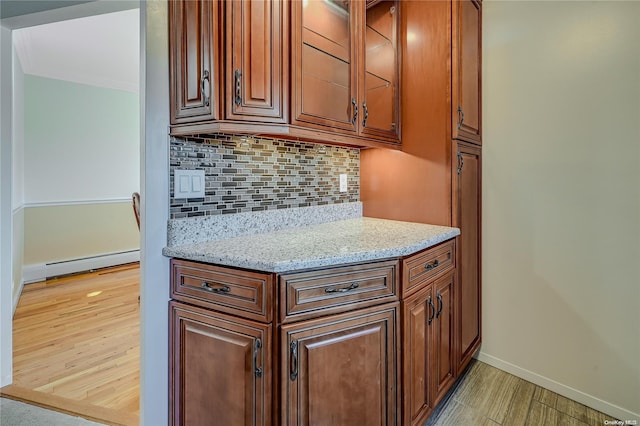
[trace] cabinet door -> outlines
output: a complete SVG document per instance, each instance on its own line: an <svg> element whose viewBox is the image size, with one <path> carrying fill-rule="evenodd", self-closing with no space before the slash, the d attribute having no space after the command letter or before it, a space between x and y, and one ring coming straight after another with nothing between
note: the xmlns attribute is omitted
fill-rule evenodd
<svg viewBox="0 0 640 426"><path fill-rule="evenodd" d="M176 124L219 119L218 92L219 85L217 64L219 52L218 39L218 1L200 0L175 0L169 2L169 39L171 124Z"/></svg>
<svg viewBox="0 0 640 426"><path fill-rule="evenodd" d="M433 286L433 290L435 298L436 310L433 332L433 347L435 352L433 368L434 387L433 398L433 406L435 406L446 393L455 380L454 373L454 309L453 304L454 300L454 292L455 274L451 272L434 282Z"/></svg>
<svg viewBox="0 0 640 426"><path fill-rule="evenodd" d="M172 425L187 425L191 426L216 424L227 425L271 425L271 370L270 361L271 345L270 340L271 326L236 318L172 301L170 307L170 420Z"/></svg>
<svg viewBox="0 0 640 426"><path fill-rule="evenodd" d="M452 57L453 83L452 110L453 116L452 123L453 127L452 132L453 138L481 144L481 36L482 32L481 25L481 3L477 0L454 0L452 7Z"/></svg>
<svg viewBox="0 0 640 426"><path fill-rule="evenodd" d="M433 297L432 286L429 285L403 302L402 306L403 328L402 338L403 346L403 425L423 425L432 410L432 387L430 378L432 367L432 343L431 332L436 310Z"/></svg>
<svg viewBox="0 0 640 426"><path fill-rule="evenodd" d="M304 124L309 123L328 127L342 132L355 133L358 127L359 111L356 81L357 68L355 64L356 10L364 4L358 1L326 0L291 1L292 17L292 70L292 99L293 107L292 124Z"/></svg>
<svg viewBox="0 0 640 426"><path fill-rule="evenodd" d="M367 1L364 17L363 46L363 52L364 58L359 62L363 68L360 81L361 105L361 112L360 129L362 134L397 141L399 140L399 126L400 122L399 109L399 59L398 43L400 6L399 1Z"/></svg>
<svg viewBox="0 0 640 426"><path fill-rule="evenodd" d="M226 81L226 119L243 120L284 123L285 119L285 86L288 81L284 59L287 37L283 2L278 0L252 0L248 1L226 1L226 52L227 58Z"/></svg>
<svg viewBox="0 0 640 426"><path fill-rule="evenodd" d="M396 382L397 378L396 349L396 329L397 303L372 308L283 326L281 336L281 349L282 365L281 377L282 425L392 425L396 423Z"/></svg>
<svg viewBox="0 0 640 426"><path fill-rule="evenodd" d="M480 278L481 234L481 149L477 146L455 141L452 145L454 164L453 176L452 225L461 229L461 234L457 239L458 270L457 300L458 304L456 308L457 315L456 338L458 343L457 354L458 371L462 371L480 345L481 335L481 283Z"/></svg>

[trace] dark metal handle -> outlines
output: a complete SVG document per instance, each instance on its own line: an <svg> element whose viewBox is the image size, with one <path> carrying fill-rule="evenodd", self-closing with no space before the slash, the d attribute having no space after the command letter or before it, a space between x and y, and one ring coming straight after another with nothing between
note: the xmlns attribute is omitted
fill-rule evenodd
<svg viewBox="0 0 640 426"><path fill-rule="evenodd" d="M352 98L351 102L353 109L353 114L351 122L352 125L355 125L356 123L357 118L358 114L358 106L356 101L355 98Z"/></svg>
<svg viewBox="0 0 640 426"><path fill-rule="evenodd" d="M325 293L337 293L335 292L343 293L355 289L359 287L359 284L354 282L355 283L351 283L348 287L342 288L329 287L325 289Z"/></svg>
<svg viewBox="0 0 640 426"><path fill-rule="evenodd" d="M457 174L460 175L462 171L464 164L464 159L461 152L459 150L457 153L458 163Z"/></svg>
<svg viewBox="0 0 640 426"><path fill-rule="evenodd" d="M257 338L254 342L253 360L254 372L256 377L258 378L262 377L263 372L261 367L257 367L257 360L259 349L263 348L262 347L262 344L261 339Z"/></svg>
<svg viewBox="0 0 640 426"><path fill-rule="evenodd" d="M435 307L432 301L432 297L430 295L427 301L431 309L431 314L429 318L428 319L428 324L430 325L434 318L435 314Z"/></svg>
<svg viewBox="0 0 640 426"><path fill-rule="evenodd" d="M442 297L440 292L438 290L437 295L438 304L439 304L437 312L435 316L438 319L443 309L443 302Z"/></svg>
<svg viewBox="0 0 640 426"><path fill-rule="evenodd" d="M425 268L426 270L430 270L435 268L440 265L438 259L437 259L430 263L425 264Z"/></svg>
<svg viewBox="0 0 640 426"><path fill-rule="evenodd" d="M205 88L205 81L209 81L209 72L208 70L204 70L203 75L201 79L201 92L203 99L204 105L208 107L210 103L209 98L206 93Z"/></svg>
<svg viewBox="0 0 640 426"><path fill-rule="evenodd" d="M236 69L234 74L235 80L235 103L237 106L241 105L242 101L241 86L241 82L242 72L238 69Z"/></svg>
<svg viewBox="0 0 640 426"><path fill-rule="evenodd" d="M230 288L228 286L224 285L221 287L212 287L206 282L202 282L201 284L201 288L207 291L218 294L223 294L228 293L230 292Z"/></svg>
<svg viewBox="0 0 640 426"><path fill-rule="evenodd" d="M298 373L298 343L294 340L290 345L290 378L293 382L297 379Z"/></svg>
<svg viewBox="0 0 640 426"><path fill-rule="evenodd" d="M362 123L363 128L364 127L366 127L366 122L368 118L368 109L366 103L367 102L363 102L363 107L364 115Z"/></svg>
<svg viewBox="0 0 640 426"><path fill-rule="evenodd" d="M458 111L459 118L457 126L458 129L461 129L464 119L464 113L461 106L458 106L457 113Z"/></svg>

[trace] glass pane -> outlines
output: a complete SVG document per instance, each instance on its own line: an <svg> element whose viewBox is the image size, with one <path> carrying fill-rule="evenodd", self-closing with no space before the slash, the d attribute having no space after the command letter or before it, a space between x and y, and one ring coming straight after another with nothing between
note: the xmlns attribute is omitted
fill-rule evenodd
<svg viewBox="0 0 640 426"><path fill-rule="evenodd" d="M388 131L395 131L396 125L397 68L396 63L396 45L397 1L392 1L368 2L366 14L365 45L365 97L368 113L366 128Z"/></svg>
<svg viewBox="0 0 640 426"><path fill-rule="evenodd" d="M302 109L304 113L323 118L344 122L350 122L350 107L351 97L350 80L351 70L349 1L336 0L303 0L302 21L303 26L302 31Z"/></svg>

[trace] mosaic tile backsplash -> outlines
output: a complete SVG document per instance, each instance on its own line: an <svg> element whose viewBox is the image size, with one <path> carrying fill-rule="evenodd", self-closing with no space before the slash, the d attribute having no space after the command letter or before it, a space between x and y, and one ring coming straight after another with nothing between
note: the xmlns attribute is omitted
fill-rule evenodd
<svg viewBox="0 0 640 426"><path fill-rule="evenodd" d="M209 139L181 138L172 137L170 145L170 217L174 219L203 216L342 203L359 201L359 171L360 157L358 149L318 145L309 143L259 138L244 138L221 134ZM203 169L205 173L205 198L175 199L173 190L175 169ZM341 173L348 173L348 192L339 192L339 177Z"/></svg>

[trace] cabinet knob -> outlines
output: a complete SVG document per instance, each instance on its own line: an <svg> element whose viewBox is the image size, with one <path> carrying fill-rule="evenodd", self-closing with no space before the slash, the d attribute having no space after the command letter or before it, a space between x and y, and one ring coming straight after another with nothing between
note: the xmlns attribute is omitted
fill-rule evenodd
<svg viewBox="0 0 640 426"><path fill-rule="evenodd" d="M439 262L438 259L436 259L431 263L429 263L425 264L425 269L427 270L431 270L439 266Z"/></svg>
<svg viewBox="0 0 640 426"><path fill-rule="evenodd" d="M430 325L432 322L435 316L435 307L432 301L432 297L430 295L427 301L427 302L430 307L430 309L431 313L429 318L428 319L428 324Z"/></svg>
<svg viewBox="0 0 640 426"><path fill-rule="evenodd" d="M234 73L235 85L235 99L234 101L236 106L240 106L242 102L242 97L241 82L242 72L238 69L236 69Z"/></svg>
<svg viewBox="0 0 640 426"><path fill-rule="evenodd" d="M290 345L290 380L295 381L298 375L298 345L297 341L293 341Z"/></svg>
<svg viewBox="0 0 640 426"><path fill-rule="evenodd" d="M341 288L332 287L328 287L325 289L325 293L344 293L350 291L359 287L359 284L356 282L352 283L347 287Z"/></svg>
<svg viewBox="0 0 640 426"><path fill-rule="evenodd" d="M355 98L353 98L351 99L352 109L353 113L351 123L355 126L358 114L358 106L356 101Z"/></svg>
<svg viewBox="0 0 640 426"><path fill-rule="evenodd" d="M459 118L457 126L458 129L461 129L464 119L464 113L462 107L459 105L457 110Z"/></svg>
<svg viewBox="0 0 640 426"><path fill-rule="evenodd" d="M262 368L257 366L258 355L259 351L262 347L262 343L260 338L257 338L254 342L253 360L254 372L254 373L257 378L261 378L263 373Z"/></svg>
<svg viewBox="0 0 640 426"><path fill-rule="evenodd" d="M224 285L221 287L212 287L206 282L202 282L201 284L201 288L209 292L215 293L218 294L225 294L230 292L230 287Z"/></svg>
<svg viewBox="0 0 640 426"><path fill-rule="evenodd" d="M207 95L207 91L205 89L205 81L209 81L209 71L204 69L203 74L201 80L201 93L203 100L204 105L208 107L210 104L210 99Z"/></svg>
<svg viewBox="0 0 640 426"><path fill-rule="evenodd" d="M363 101L363 107L364 115L362 123L362 128L366 127L366 123L368 118L368 108L365 101L364 103Z"/></svg>

